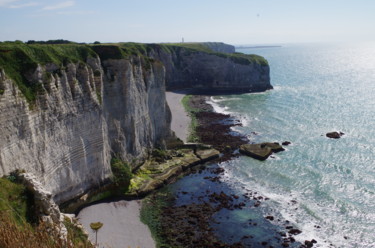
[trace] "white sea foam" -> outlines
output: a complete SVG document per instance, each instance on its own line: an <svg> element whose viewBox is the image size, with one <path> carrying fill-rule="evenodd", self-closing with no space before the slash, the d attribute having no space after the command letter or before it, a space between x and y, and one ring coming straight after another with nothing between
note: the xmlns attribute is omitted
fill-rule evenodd
<svg viewBox="0 0 375 248"><path fill-rule="evenodd" d="M207 100L206 103L210 104L213 108L215 112L225 114L229 114L231 113L227 111L228 109L228 107L224 106L220 106L220 104L217 104L221 101L216 99L216 100L212 97L210 97L210 100Z"/></svg>

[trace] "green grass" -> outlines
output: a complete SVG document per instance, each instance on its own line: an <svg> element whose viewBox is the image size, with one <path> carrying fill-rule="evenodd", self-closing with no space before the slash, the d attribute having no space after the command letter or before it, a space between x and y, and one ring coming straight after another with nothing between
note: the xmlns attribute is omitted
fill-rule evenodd
<svg viewBox="0 0 375 248"><path fill-rule="evenodd" d="M200 110L196 108L192 108L190 105L190 102L193 96L191 95L185 95L181 101L182 105L184 106L185 110L189 115L191 119L190 125L189 128L189 136L187 139L188 142L199 142L199 139L196 133L196 129L198 125L198 121L195 115L196 113L200 111Z"/></svg>
<svg viewBox="0 0 375 248"><path fill-rule="evenodd" d="M149 53L156 49L160 49L168 53L173 53L180 57L196 53L206 53L232 60L234 63L246 65L256 63L263 66L268 65L268 62L262 57L255 55L247 55L239 53L230 54L218 53L213 51L202 43L174 43L152 44L134 43L130 42L126 43L100 44L79 44L75 43L69 44L25 44L21 42L0 42L0 69L4 69L5 73L15 82L31 106L35 103L37 96L43 94L47 94L49 89L48 82L54 73L61 75L61 71L70 63L86 62L88 57L95 57L99 56L102 61L110 59L127 59L131 56L139 56L144 69L149 71L154 60L148 57ZM31 81L30 75L34 73L38 65L44 65L52 63L60 67L56 71L47 73L42 77L46 81L44 85L38 82ZM96 71L94 76L100 76L100 71ZM4 89L0 88L0 95L4 93Z"/></svg>
<svg viewBox="0 0 375 248"><path fill-rule="evenodd" d="M163 233L167 230L163 230L160 217L162 212L163 208L168 206L170 201L171 194L165 189L160 191L156 194L153 194L145 198L142 202L142 206L140 214L140 218L143 223L147 225L150 229L152 236L156 243L156 247L161 248L171 248L163 238Z"/></svg>
<svg viewBox="0 0 375 248"><path fill-rule="evenodd" d="M69 221L67 220L64 221L68 231L68 238L72 241L73 245L68 245L62 244L56 235L49 234L50 227L43 223L37 223L40 221L35 217L34 200L33 195L27 190L25 186L18 182L16 173L13 173L6 177L0 178L0 247L28 247L32 248L41 247L54 247L58 248L67 247L92 247L88 241L87 237L82 230L78 228Z"/></svg>
<svg viewBox="0 0 375 248"><path fill-rule="evenodd" d="M43 65L50 63L63 67L69 63L85 62L89 56L93 57L96 56L95 52L86 45L71 44L57 45L45 45L37 44L29 45L21 43L16 43L7 42L3 43L0 43L0 66L10 78L14 80L30 104L34 102L38 94L44 94L42 85L37 82L30 81L30 75L34 72L38 65L38 64Z"/></svg>
<svg viewBox="0 0 375 248"><path fill-rule="evenodd" d="M194 43L165 43L161 44L161 45L173 48L174 47L179 47L196 51L207 53L215 53L215 52L211 50L211 49L204 45L204 43L192 42Z"/></svg>
<svg viewBox="0 0 375 248"><path fill-rule="evenodd" d="M18 224L22 225L29 221L34 221L32 218L33 215L30 212L33 199L31 195L22 184L15 182L16 180L15 176L8 176L8 178L0 178L0 214L3 215L3 214L10 215Z"/></svg>
<svg viewBox="0 0 375 248"><path fill-rule="evenodd" d="M170 51L172 50L176 50L176 48L183 48L187 49L191 52L200 52L212 54L220 57L227 58L238 64L249 65L254 63L258 64L262 66L268 66L268 61L264 58L260 56L252 54L248 55L249 54L237 53L230 54L226 53L220 53L213 51L208 47L203 44L205 43L166 43L160 45L166 47L164 50Z"/></svg>

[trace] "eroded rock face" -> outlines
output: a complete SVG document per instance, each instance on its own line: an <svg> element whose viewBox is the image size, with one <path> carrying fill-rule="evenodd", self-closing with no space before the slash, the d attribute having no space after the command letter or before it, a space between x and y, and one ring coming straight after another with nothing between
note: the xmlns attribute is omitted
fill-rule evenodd
<svg viewBox="0 0 375 248"><path fill-rule="evenodd" d="M19 176L22 182L26 187L33 195L37 218L44 222L51 227L51 232L56 232L58 236L64 243L67 242L67 237L68 233L66 228L63 223L64 219L64 215L60 211L59 207L55 203L52 198L51 192L47 191L44 187L33 174L29 173L21 173Z"/></svg>
<svg viewBox="0 0 375 248"><path fill-rule="evenodd" d="M4 71L0 71L0 84L5 91L0 97L0 175L5 175L17 169L22 169L35 175L46 189L51 192L56 202L60 203L73 198L104 182L111 176L110 161L112 154L116 154L125 160L129 161L135 158L141 158L154 146L163 146L165 140L170 134L170 112L165 100L164 69L160 63L149 63L146 69L141 58L135 56L128 59L101 61L97 58L89 58L87 63L68 64L64 69L52 64L38 67L30 77L30 81L38 82L47 90L39 96L34 104L29 105L15 84L5 75ZM48 71L50 77L44 77Z"/></svg>
<svg viewBox="0 0 375 248"><path fill-rule="evenodd" d="M255 92L264 91L272 88L270 83L269 66L253 62L249 64L236 62L227 57L213 54L187 50L183 48L175 48L174 50L166 51L155 45L153 49L149 52L148 56L159 60L165 65L166 71L166 81L167 89L171 90L188 88L191 90L195 90L200 93L205 92L211 93L212 92L224 93L229 92Z"/></svg>

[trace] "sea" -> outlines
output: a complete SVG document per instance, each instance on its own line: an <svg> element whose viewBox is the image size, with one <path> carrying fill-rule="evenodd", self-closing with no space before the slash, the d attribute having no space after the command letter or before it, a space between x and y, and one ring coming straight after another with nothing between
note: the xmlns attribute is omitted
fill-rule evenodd
<svg viewBox="0 0 375 248"><path fill-rule="evenodd" d="M225 192L241 195L251 192L269 199L256 208L250 207L241 210L229 211L223 210L215 216L212 224L218 236L228 243L240 241L245 234L251 234L259 243L263 239L276 248L279 244L270 237L284 228L286 222L303 232L295 236L296 241L303 245L305 240L315 239L317 243L313 247L375 247L375 43L356 44L285 44L278 47L265 47L241 48L236 51L248 54L257 54L266 58L270 66L271 85L275 88L266 92L211 97L209 101L217 112L228 114L241 121L242 125L234 127L233 131L247 136L252 143L263 142L291 142L284 152L277 153L265 161L260 161L244 156L214 165L225 169L225 174L220 178ZM215 186L201 180L204 175L194 174L181 179L171 187L176 193L183 189L198 194L206 189ZM345 133L340 139L328 139L325 134L334 131ZM177 193L179 204L184 204L190 201ZM275 216L275 221L263 220L268 215Z"/></svg>

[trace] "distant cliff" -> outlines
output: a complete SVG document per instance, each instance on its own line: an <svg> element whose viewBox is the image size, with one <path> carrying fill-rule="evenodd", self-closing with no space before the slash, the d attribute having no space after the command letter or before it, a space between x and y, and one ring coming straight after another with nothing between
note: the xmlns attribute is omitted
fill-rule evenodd
<svg viewBox="0 0 375 248"><path fill-rule="evenodd" d="M193 43L181 44L159 45L153 45L152 49L147 54L147 56L160 60L164 65L166 69L166 84L168 90L173 90L186 88L195 90L198 92L218 92L223 94L232 92L236 93L265 91L272 88L270 83L269 68L268 62L262 57L255 55L248 55L237 53L230 54L215 52L219 50L228 51L234 51L234 47L220 43L205 43L199 44Z"/></svg>
<svg viewBox="0 0 375 248"><path fill-rule="evenodd" d="M171 117L165 98L165 89L195 88L193 89L256 91L270 89L268 63L262 57L218 53L205 46L197 45L191 46L125 43L104 45L79 45L75 44L55 45L0 43L0 175L5 175L18 168L35 174L58 203L74 198L91 188L100 185L111 177L110 161L113 156L118 156L129 162L139 161L146 157L154 147L164 147L166 141L171 135L170 125Z"/></svg>

